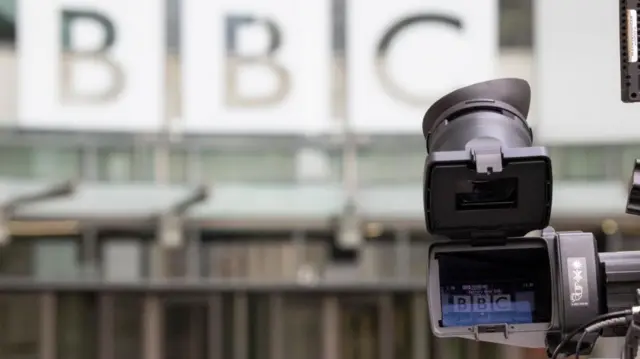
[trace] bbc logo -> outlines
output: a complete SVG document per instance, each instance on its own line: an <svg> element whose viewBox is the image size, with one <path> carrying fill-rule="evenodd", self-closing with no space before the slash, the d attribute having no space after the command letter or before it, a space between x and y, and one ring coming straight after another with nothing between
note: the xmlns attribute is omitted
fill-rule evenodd
<svg viewBox="0 0 640 359"><path fill-rule="evenodd" d="M501 294L497 295L453 295L453 312L501 312L512 311L512 306L511 295L507 294Z"/></svg>

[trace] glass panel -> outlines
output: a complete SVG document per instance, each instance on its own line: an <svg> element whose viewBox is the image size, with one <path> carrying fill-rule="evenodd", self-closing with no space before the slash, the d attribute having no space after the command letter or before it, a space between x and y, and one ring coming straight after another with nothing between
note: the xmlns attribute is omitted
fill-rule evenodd
<svg viewBox="0 0 640 359"><path fill-rule="evenodd" d="M17 5L15 0L0 0L0 43L7 42L14 43L16 38L16 29L15 25L16 9Z"/></svg>
<svg viewBox="0 0 640 359"><path fill-rule="evenodd" d="M419 183L422 179L422 169L424 165L426 154L422 148L419 152L386 152L378 151L374 152L368 151L362 151L358 157L358 172L360 182L364 184L412 183Z"/></svg>
<svg viewBox="0 0 640 359"><path fill-rule="evenodd" d="M137 240L111 240L103 243L103 275L106 280L115 281L132 281L139 280L142 276L142 260L143 246L141 242Z"/></svg>
<svg viewBox="0 0 640 359"><path fill-rule="evenodd" d="M38 241L35 246L36 278L43 279L55 280L76 278L80 275L79 250L78 242L73 239L59 239L46 239Z"/></svg>
<svg viewBox="0 0 640 359"><path fill-rule="evenodd" d="M170 159L170 181L173 183L182 183L187 182L188 176L188 156L186 151L180 150L175 150L171 152Z"/></svg>
<svg viewBox="0 0 640 359"><path fill-rule="evenodd" d="M4 147L0 149L0 175L5 177L28 178L32 176L31 157L31 151L27 148L16 148Z"/></svg>
<svg viewBox="0 0 640 359"><path fill-rule="evenodd" d="M207 346L209 337L207 323L207 302L201 299L175 300L171 298L166 301L165 314L164 347L165 345L164 355L165 359L206 359L208 351Z"/></svg>
<svg viewBox="0 0 640 359"><path fill-rule="evenodd" d="M0 335L0 358L5 359L39 359L40 329L40 316L39 295L16 295L0 294L0 328L2 328L2 335Z"/></svg>
<svg viewBox="0 0 640 359"><path fill-rule="evenodd" d="M0 247L0 277L21 277L33 275L33 266L34 262L33 253L33 241L23 239L19 240L14 239L7 245Z"/></svg>
<svg viewBox="0 0 640 359"><path fill-rule="evenodd" d="M157 250L162 250L166 261L164 273L164 276L174 278L185 277L187 272L187 250L186 246L182 246L177 248L162 248L162 245L156 244L154 242L153 246L155 246Z"/></svg>
<svg viewBox="0 0 640 359"><path fill-rule="evenodd" d="M204 152L201 157L203 178L211 180L217 183L224 182L289 182L294 180L296 175L295 156L293 152L236 153L230 152Z"/></svg>
<svg viewBox="0 0 640 359"><path fill-rule="evenodd" d="M8 17L9 18L13 19L16 17L17 11L17 0L0 0L0 14Z"/></svg>
<svg viewBox="0 0 640 359"><path fill-rule="evenodd" d="M130 181L133 179L134 163L133 151L127 151L108 149L103 149L98 151L98 179L102 181L117 182Z"/></svg>
<svg viewBox="0 0 640 359"><path fill-rule="evenodd" d="M533 44L533 0L499 0L499 6L500 12L499 16L500 46L504 48L517 47L531 48Z"/></svg>
<svg viewBox="0 0 640 359"><path fill-rule="evenodd" d="M395 276L397 260L395 243L375 242L368 242L362 249L360 256L360 267L362 279L369 280L389 279Z"/></svg>
<svg viewBox="0 0 640 359"><path fill-rule="evenodd" d="M22 147L2 147L0 150L0 176L18 178L31 178L33 177L45 179L67 179L79 177L81 157L80 150L56 148L42 148L38 149Z"/></svg>
<svg viewBox="0 0 640 359"><path fill-rule="evenodd" d="M155 177L155 157L154 150L149 147L138 147L133 150L133 180L138 181L152 181Z"/></svg>
<svg viewBox="0 0 640 359"><path fill-rule="evenodd" d="M41 148L31 150L31 165L33 169L33 175L38 178L58 180L56 179L71 179L80 177L81 169L81 151L78 149L61 149Z"/></svg>
<svg viewBox="0 0 640 359"><path fill-rule="evenodd" d="M321 359L323 346L322 341L321 301L317 297L305 296L290 296L285 298L285 302L283 306L284 316L283 320L284 336L286 338L285 359Z"/></svg>
<svg viewBox="0 0 640 359"><path fill-rule="evenodd" d="M97 358L97 304L95 296L91 294L62 294L58 296L57 307L57 328L56 332L57 336L57 358L74 359Z"/></svg>
<svg viewBox="0 0 640 359"><path fill-rule="evenodd" d="M335 182L340 180L342 171L342 153L330 152L322 149L308 148L297 150L296 161L296 178L299 183L320 183Z"/></svg>
<svg viewBox="0 0 640 359"><path fill-rule="evenodd" d="M114 358L121 359L141 359L143 354L142 348L143 340L142 322L143 304L142 298L138 296L128 295L117 295L114 301L114 341L113 346Z"/></svg>
<svg viewBox="0 0 640 359"><path fill-rule="evenodd" d="M607 178L606 153L606 149L601 147L565 147L563 151L562 167L554 166L554 172L558 174L559 179L572 180L603 180Z"/></svg>
<svg viewBox="0 0 640 359"><path fill-rule="evenodd" d="M424 259L428 257L428 249L429 243L425 242L411 242L410 261L410 269L411 277L417 279L427 279L428 261Z"/></svg>

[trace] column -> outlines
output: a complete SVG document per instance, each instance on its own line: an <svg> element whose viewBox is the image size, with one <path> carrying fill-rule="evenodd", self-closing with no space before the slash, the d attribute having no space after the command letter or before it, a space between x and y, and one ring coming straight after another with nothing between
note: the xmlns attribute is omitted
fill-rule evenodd
<svg viewBox="0 0 640 359"><path fill-rule="evenodd" d="M40 335L40 348L39 359L56 359L57 353L56 333L57 325L56 314L57 300L55 293L47 292L40 295L40 316L41 320Z"/></svg>
<svg viewBox="0 0 640 359"><path fill-rule="evenodd" d="M246 293L236 293L233 299L234 303L233 308L233 318L234 322L233 331L233 359L248 359L248 348L249 342L248 337L249 333L248 320L248 298Z"/></svg>
<svg viewBox="0 0 640 359"><path fill-rule="evenodd" d="M426 295L422 293L417 293L412 296L412 331L413 359L427 359L430 355L431 351L432 335L429 329L428 311L427 306Z"/></svg>
<svg viewBox="0 0 640 359"><path fill-rule="evenodd" d="M224 345L225 345L223 336L224 326L223 319L224 321L223 312L224 311L223 304L223 299L221 294L212 294L208 299L208 322L207 320L209 342L208 349L208 359L223 359L224 353Z"/></svg>
<svg viewBox="0 0 640 359"><path fill-rule="evenodd" d="M410 278L411 274L411 265L410 261L411 257L411 253L410 232L407 230L398 230L395 235L396 249L395 273L395 277L406 279Z"/></svg>
<svg viewBox="0 0 640 359"><path fill-rule="evenodd" d="M82 275L86 278L97 279L100 273L99 266L99 254L100 250L98 240L98 231L94 228L84 228L82 231L82 240L81 244L82 252Z"/></svg>
<svg viewBox="0 0 640 359"><path fill-rule="evenodd" d="M322 357L324 359L340 359L340 338L341 334L339 308L338 298L333 295L328 295L323 298L322 311L322 348L323 352Z"/></svg>
<svg viewBox="0 0 640 359"><path fill-rule="evenodd" d="M82 168L81 172L82 174L82 179L86 181L94 181L99 179L98 158L98 151L95 146L87 145L82 148L82 158L81 162Z"/></svg>
<svg viewBox="0 0 640 359"><path fill-rule="evenodd" d="M143 308L143 359L163 359L163 333L164 325L162 315L162 304L161 300L157 295L151 294L147 294L144 299Z"/></svg>
<svg viewBox="0 0 640 359"><path fill-rule="evenodd" d="M378 308L379 320L378 331L379 359L394 359L395 349L395 330L394 325L395 323L393 298L392 294L381 294L378 299Z"/></svg>
<svg viewBox="0 0 640 359"><path fill-rule="evenodd" d="M114 359L114 335L114 299L113 294L100 294L98 300L98 351L99 349L98 359Z"/></svg>
<svg viewBox="0 0 640 359"><path fill-rule="evenodd" d="M282 294L278 293L279 294L273 294L269 296L269 344L270 354L269 358L273 359L284 358L285 354L284 325L284 312L283 308L284 302Z"/></svg>
<svg viewBox="0 0 640 359"><path fill-rule="evenodd" d="M196 280L200 278L201 274L201 263L202 259L201 255L202 245L200 234L200 231L196 229L188 229L187 234L187 248L185 252L187 257L186 260L186 277L190 280Z"/></svg>

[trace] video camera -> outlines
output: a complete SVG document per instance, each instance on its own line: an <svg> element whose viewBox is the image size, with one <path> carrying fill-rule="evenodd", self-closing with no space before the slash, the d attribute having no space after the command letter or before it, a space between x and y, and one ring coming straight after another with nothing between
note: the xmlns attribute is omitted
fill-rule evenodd
<svg viewBox="0 0 640 359"><path fill-rule="evenodd" d="M594 234L579 231L558 232L549 226L552 203L552 164L545 148L533 146L533 133L527 122L531 93L529 84L522 79L508 78L479 83L456 90L435 102L424 115L423 128L428 153L424 173L424 210L427 229L436 239L429 249L428 299L432 331L438 337L457 337L531 348L546 348L550 357L590 353L599 336L627 336L622 358L635 358L640 334L640 251L598 253ZM636 162L631 182L627 213L640 215L640 163Z"/></svg>

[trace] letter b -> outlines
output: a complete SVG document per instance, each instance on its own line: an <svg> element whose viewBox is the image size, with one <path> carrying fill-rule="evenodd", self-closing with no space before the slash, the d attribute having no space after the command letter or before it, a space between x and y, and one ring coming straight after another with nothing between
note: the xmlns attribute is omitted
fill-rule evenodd
<svg viewBox="0 0 640 359"><path fill-rule="evenodd" d="M276 104L284 99L289 92L290 82L289 73L279 64L274 61L273 56L281 46L281 33L273 21L266 19L261 19L245 16L229 16L226 21L226 68L224 72L226 82L225 101L228 107L258 107ZM241 94L238 77L241 70L250 67L260 67L269 69L278 79L278 86L272 93L260 96L250 96ZM264 54L258 55L238 54L238 32L243 27L250 26L260 24L268 31L270 42Z"/></svg>
<svg viewBox="0 0 640 359"><path fill-rule="evenodd" d="M453 298L454 312L471 312L471 296L458 295L454 295Z"/></svg>
<svg viewBox="0 0 640 359"><path fill-rule="evenodd" d="M60 65L62 101L81 102L101 102L113 100L117 98L124 88L124 75L117 63L109 59L105 55L106 51L112 47L116 41L116 31L114 25L108 18L101 14L95 12L83 11L74 11L64 10L62 13L62 21L64 28L61 41L65 53ZM105 70L111 74L111 84L108 88L97 93L85 94L80 93L73 87L74 71L74 65L82 62L89 63L101 63ZM71 29L75 22L80 20L90 21L99 25L103 30L105 35L102 45L95 49L89 50L81 50L73 49L71 43L72 38Z"/></svg>
<svg viewBox="0 0 640 359"><path fill-rule="evenodd" d="M490 311L490 309L491 297L487 295L476 295L478 296L474 296L473 311L476 312L485 312Z"/></svg>

